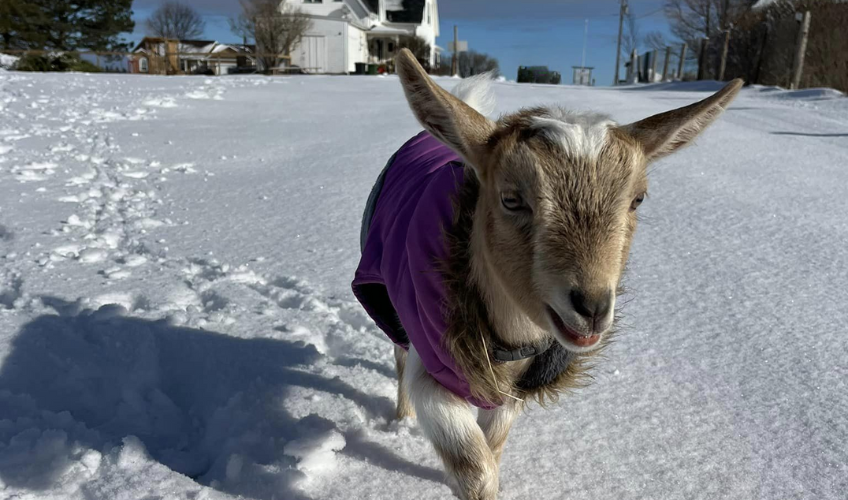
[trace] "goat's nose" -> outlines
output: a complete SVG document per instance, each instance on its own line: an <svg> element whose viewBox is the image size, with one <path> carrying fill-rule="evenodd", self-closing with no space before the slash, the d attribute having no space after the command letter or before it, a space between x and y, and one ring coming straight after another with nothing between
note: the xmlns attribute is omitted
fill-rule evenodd
<svg viewBox="0 0 848 500"><path fill-rule="evenodd" d="M592 294L587 294L577 288L570 291L570 299L576 312L588 320L592 325L594 330L606 318L609 313L612 306L612 294L607 290L600 293Z"/></svg>

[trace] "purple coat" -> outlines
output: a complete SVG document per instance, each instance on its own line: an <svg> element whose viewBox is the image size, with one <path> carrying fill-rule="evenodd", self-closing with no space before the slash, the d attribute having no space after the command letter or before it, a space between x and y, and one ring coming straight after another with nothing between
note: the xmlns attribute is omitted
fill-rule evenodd
<svg viewBox="0 0 848 500"><path fill-rule="evenodd" d="M476 406L490 409L493 405L472 398L466 379L442 342L447 326L445 310L446 292L439 266L449 254L444 231L453 225L453 199L463 182L464 168L458 155L424 131L404 145L387 168L383 182L364 241L362 256L352 286L354 294L379 327L399 346L408 349L410 343L414 346L428 373L447 389Z"/></svg>

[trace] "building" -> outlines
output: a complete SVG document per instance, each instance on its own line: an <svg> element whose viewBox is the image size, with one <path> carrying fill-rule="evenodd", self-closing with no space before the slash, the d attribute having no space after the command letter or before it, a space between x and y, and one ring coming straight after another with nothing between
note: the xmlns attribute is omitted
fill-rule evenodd
<svg viewBox="0 0 848 500"><path fill-rule="evenodd" d="M429 66L437 67L441 50L435 43L439 33L438 0L287 0L312 19L312 27L297 46L291 50L292 63L310 73L330 73L337 74L354 72L357 63L390 64L398 50L398 44L413 37L418 37L430 46Z"/></svg>
<svg viewBox="0 0 848 500"><path fill-rule="evenodd" d="M254 59L255 47L251 45L231 44L223 44L213 41L191 40L168 40L160 38L146 37L135 48L129 63L131 73L154 74L198 74L221 75L253 69L257 66Z"/></svg>
<svg viewBox="0 0 848 500"><path fill-rule="evenodd" d="M573 85L586 86L594 86L594 79L592 76L592 74L594 67L576 66L572 66L573 72Z"/></svg>

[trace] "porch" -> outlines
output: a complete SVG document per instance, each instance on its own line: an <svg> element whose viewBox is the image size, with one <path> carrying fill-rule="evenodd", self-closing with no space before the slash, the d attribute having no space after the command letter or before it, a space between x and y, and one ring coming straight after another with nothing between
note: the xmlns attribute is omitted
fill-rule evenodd
<svg viewBox="0 0 848 500"><path fill-rule="evenodd" d="M411 42L415 37L414 33L405 30L380 26L373 29L367 32L368 58L367 62L373 64L389 64L393 62L395 56L399 50L398 47L402 42Z"/></svg>

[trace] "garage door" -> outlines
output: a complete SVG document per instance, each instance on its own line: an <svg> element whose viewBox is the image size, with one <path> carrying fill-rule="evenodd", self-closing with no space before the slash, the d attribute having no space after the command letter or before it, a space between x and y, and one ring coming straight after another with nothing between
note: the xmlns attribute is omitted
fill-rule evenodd
<svg viewBox="0 0 848 500"><path fill-rule="evenodd" d="M327 57L326 38L323 36L306 36L302 39L301 46L301 50L300 59L302 63L302 67L311 73L325 73L327 66Z"/></svg>

